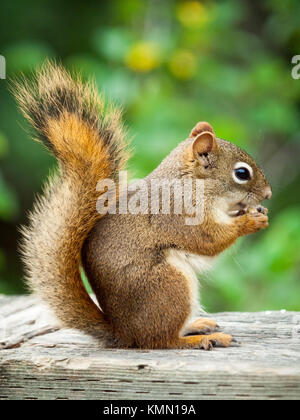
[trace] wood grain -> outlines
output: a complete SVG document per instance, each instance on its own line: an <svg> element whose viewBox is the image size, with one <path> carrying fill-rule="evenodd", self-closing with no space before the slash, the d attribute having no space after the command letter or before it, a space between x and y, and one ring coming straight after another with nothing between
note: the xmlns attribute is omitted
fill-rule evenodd
<svg viewBox="0 0 300 420"><path fill-rule="evenodd" d="M165 400L196 399L300 399L300 313L283 311L251 313L220 313L210 315L221 327L224 332L233 334L241 345L225 349L217 348L209 352L198 350L171 350L159 351L125 350L113 350L103 349L99 343L89 337L74 330L61 330L47 310L31 296L9 297L0 296L0 399L161 399Z"/></svg>

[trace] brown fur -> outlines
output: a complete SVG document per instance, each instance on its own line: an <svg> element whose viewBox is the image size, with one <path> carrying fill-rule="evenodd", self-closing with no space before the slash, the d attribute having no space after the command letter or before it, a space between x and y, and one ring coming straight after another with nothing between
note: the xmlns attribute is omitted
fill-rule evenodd
<svg viewBox="0 0 300 420"><path fill-rule="evenodd" d="M96 182L100 179L115 177L126 161L127 155L124 151L124 136L117 112L112 109L106 113L101 100L90 86L83 86L79 80L73 81L61 68L46 64L39 74L34 85L18 85L17 96L26 116L32 123L45 145L58 157L60 175L51 180L44 197L38 201L32 214L30 227L24 230L25 239L23 249L29 284L52 308L65 325L78 328L106 339L106 345L124 347L153 348L211 348L212 344L230 345L231 337L220 333L183 337L184 331L203 333L204 321L188 324L194 298L193 278L172 263L171 255L190 255L208 257L217 255L233 243L239 237L266 227L268 222L267 215L257 211L255 206L270 193L270 187L264 175L249 155L225 140L217 139L209 123L198 123L187 138L145 179L149 186L153 178L203 179L205 187L205 218L201 225L190 226L185 224L183 215L171 214L107 215L101 218L96 211ZM253 177L246 185L237 185L232 178L233 165L241 160L253 167ZM84 269L103 312L90 299L81 282L79 271L81 256ZM230 217L225 214L230 206L241 202L254 209L238 217Z"/></svg>

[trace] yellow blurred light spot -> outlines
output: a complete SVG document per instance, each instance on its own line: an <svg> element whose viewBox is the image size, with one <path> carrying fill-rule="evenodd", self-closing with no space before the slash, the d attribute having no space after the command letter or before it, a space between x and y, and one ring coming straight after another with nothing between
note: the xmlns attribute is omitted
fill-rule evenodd
<svg viewBox="0 0 300 420"><path fill-rule="evenodd" d="M187 50L177 50L170 59L169 64L169 68L172 74L179 79L187 80L191 78L195 75L197 64L195 55L191 52Z"/></svg>
<svg viewBox="0 0 300 420"><path fill-rule="evenodd" d="M132 47L127 55L125 59L126 65L131 69L138 72L148 72L156 68L159 64L159 56L158 49L156 44L151 42L139 42Z"/></svg>
<svg viewBox="0 0 300 420"><path fill-rule="evenodd" d="M187 1L180 3L177 7L177 17L181 24L188 27L198 27L205 23L207 19L207 14L205 8L202 4L197 1Z"/></svg>

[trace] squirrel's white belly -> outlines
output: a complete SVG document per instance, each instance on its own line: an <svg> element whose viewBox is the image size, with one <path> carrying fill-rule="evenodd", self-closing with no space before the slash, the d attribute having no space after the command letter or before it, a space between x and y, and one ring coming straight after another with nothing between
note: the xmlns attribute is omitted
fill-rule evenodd
<svg viewBox="0 0 300 420"><path fill-rule="evenodd" d="M204 311L201 307L199 299L199 282L196 273L202 273L209 270L211 268L216 257L201 256L183 251L180 250L170 249L167 258L167 262L183 274L186 279L187 279L190 292L191 302L191 311L190 318L198 316L200 311Z"/></svg>

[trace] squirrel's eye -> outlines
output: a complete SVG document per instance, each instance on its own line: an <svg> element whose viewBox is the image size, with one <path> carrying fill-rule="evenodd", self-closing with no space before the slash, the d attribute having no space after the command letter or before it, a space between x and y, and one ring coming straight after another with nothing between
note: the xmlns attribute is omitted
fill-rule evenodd
<svg viewBox="0 0 300 420"><path fill-rule="evenodd" d="M249 180L250 178L250 174L248 169L243 167L235 170L235 174L238 179L243 180Z"/></svg>
<svg viewBox="0 0 300 420"><path fill-rule="evenodd" d="M240 162L236 164L233 172L233 178L235 182L240 183L240 184L245 183L251 179L253 172L252 168L247 164L243 162Z"/></svg>

